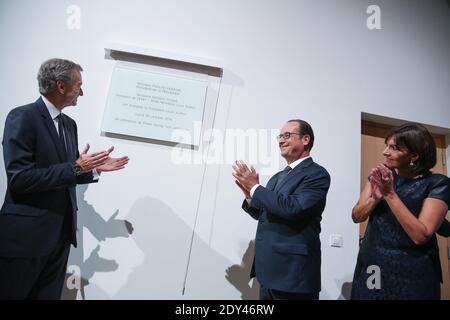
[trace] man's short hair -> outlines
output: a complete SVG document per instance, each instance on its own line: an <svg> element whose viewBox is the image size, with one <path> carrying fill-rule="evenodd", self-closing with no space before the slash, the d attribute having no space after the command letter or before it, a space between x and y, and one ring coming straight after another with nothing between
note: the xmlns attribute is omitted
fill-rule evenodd
<svg viewBox="0 0 450 320"><path fill-rule="evenodd" d="M309 152L313 148L314 142L314 135L313 130L310 124L307 122L303 120L298 119L295 119L287 121L290 122L294 122L298 123L299 127L299 134L304 135L309 135L310 137L310 141L306 147L306 148Z"/></svg>
<svg viewBox="0 0 450 320"><path fill-rule="evenodd" d="M70 84L72 83L73 70L76 69L80 71L83 71L82 67L78 64L69 60L61 59L54 58L46 61L41 65L38 73L37 78L39 85L39 92L44 96L48 94L53 92L56 88L56 84L59 79Z"/></svg>

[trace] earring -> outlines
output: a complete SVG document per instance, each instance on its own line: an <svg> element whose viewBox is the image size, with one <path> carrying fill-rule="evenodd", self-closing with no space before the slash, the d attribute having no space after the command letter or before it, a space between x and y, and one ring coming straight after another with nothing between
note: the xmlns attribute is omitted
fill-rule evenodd
<svg viewBox="0 0 450 320"><path fill-rule="evenodd" d="M414 163L411 159L410 162L409 166L410 164L410 166L414 166Z"/></svg>

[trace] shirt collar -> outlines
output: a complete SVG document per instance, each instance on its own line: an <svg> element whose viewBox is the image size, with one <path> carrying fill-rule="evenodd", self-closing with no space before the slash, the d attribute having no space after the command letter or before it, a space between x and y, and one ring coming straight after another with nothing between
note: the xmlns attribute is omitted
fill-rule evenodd
<svg viewBox="0 0 450 320"><path fill-rule="evenodd" d="M47 108L52 119L55 120L55 118L61 114L61 111L58 110L53 103L48 100L45 96L41 96L42 99Z"/></svg>
<svg viewBox="0 0 450 320"><path fill-rule="evenodd" d="M290 164L288 165L292 168L290 169L293 169L303 161L309 158L311 158L311 156L308 156L298 159Z"/></svg>

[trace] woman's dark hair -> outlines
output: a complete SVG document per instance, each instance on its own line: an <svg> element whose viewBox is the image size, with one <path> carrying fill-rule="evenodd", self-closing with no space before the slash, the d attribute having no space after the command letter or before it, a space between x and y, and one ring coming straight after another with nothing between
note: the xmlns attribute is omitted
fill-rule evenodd
<svg viewBox="0 0 450 320"><path fill-rule="evenodd" d="M392 129L390 131L385 139L385 144L392 137L397 145L402 148L406 148L410 153L414 153L418 155L418 159L410 167L410 171L414 174L418 174L427 175L431 173L430 169L434 167L436 163L436 147L434 139L426 128L420 124L408 123Z"/></svg>

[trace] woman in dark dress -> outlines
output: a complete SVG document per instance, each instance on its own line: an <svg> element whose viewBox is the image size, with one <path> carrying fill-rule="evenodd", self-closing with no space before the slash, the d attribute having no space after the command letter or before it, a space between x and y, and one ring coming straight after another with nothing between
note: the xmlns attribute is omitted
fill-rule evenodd
<svg viewBox="0 0 450 320"><path fill-rule="evenodd" d="M387 161L375 167L370 173L369 180L352 212L352 219L356 224L369 218L367 229L359 251L352 287L352 299L439 299L442 278L436 232L444 221L450 202L450 179L445 175L431 173L430 169L436 164L436 149L434 141L427 129L420 125L406 124L391 130L385 140L386 148L383 153Z"/></svg>

